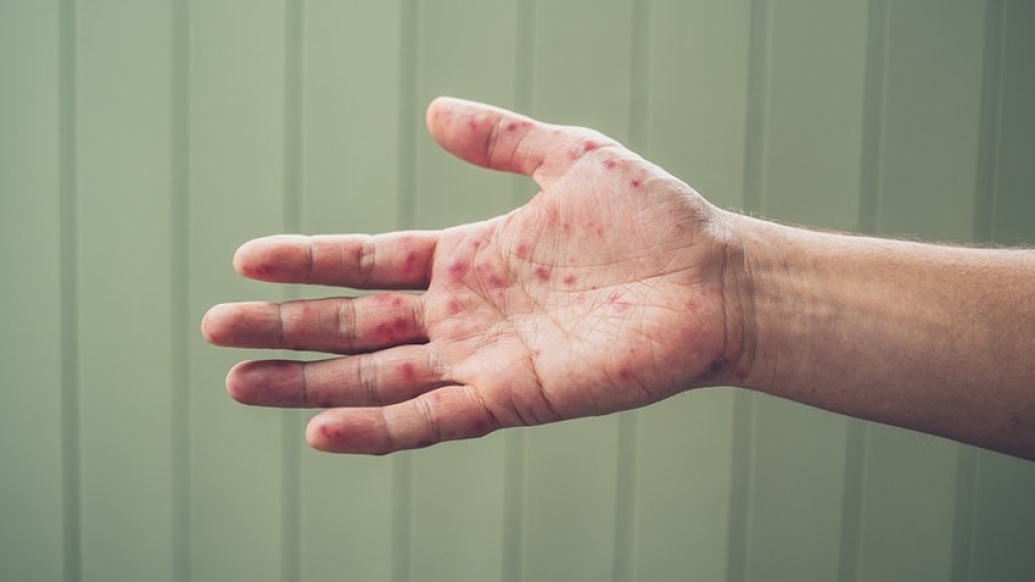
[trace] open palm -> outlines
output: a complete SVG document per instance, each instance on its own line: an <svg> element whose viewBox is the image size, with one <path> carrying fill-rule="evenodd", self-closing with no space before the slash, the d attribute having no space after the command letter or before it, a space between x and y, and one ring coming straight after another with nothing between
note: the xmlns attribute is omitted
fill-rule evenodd
<svg viewBox="0 0 1035 582"><path fill-rule="evenodd" d="M313 447L331 451L381 453L481 435L503 427L537 424L643 406L691 387L720 382L732 373L738 347L724 314L723 280L726 251L720 213L684 184L603 135L584 129L549 125L489 106L442 98L428 108L428 128L442 146L470 163L531 176L543 190L527 205L507 215L442 231L313 237L277 236L246 243L235 257L235 268L245 276L273 282L311 283L383 290L368 296L282 303L244 303L216 306L206 315L202 330L208 340L219 345L325 351L343 356L316 362L269 360L243 362L227 378L228 391L241 402L264 405L332 408L311 420L307 436Z"/></svg>

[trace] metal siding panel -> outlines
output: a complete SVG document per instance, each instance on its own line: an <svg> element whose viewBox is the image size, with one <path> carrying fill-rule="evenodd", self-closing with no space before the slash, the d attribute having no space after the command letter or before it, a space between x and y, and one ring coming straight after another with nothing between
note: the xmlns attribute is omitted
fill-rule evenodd
<svg viewBox="0 0 1035 582"><path fill-rule="evenodd" d="M171 386L169 380L171 369L170 184L170 6L166 3L124 5L112 2L82 5L78 12L77 207L79 214L80 465L84 580L141 579L172 580Z"/></svg>
<svg viewBox="0 0 1035 582"><path fill-rule="evenodd" d="M1002 33L997 74L998 86L990 93L996 96L991 165L993 190L983 198L990 202L991 232L993 242L1010 245L1035 243L1032 219L1035 215L1035 198L1032 191L1035 173L1035 110L1030 106L1035 100L1035 77L1032 73L1031 56L1035 51L1035 37L1030 33L1035 25L1035 4L1022 0L1002 1ZM990 452L981 451L977 453L973 506L973 528L970 534L970 563L969 580L1026 580L1035 579L1035 485L1035 463L1021 460Z"/></svg>
<svg viewBox="0 0 1035 582"><path fill-rule="evenodd" d="M585 419L528 431L525 443L525 522L523 574L526 580L560 579L601 581L613 578L615 544L619 417L614 415L595 419ZM578 1L558 3L537 2L535 18L535 52L531 101L534 114L547 120L594 127L622 141L629 138L633 9L631 0Z"/></svg>
<svg viewBox="0 0 1035 582"><path fill-rule="evenodd" d="M750 2L746 0L711 5L670 0L652 3L649 136L644 154L703 193L709 200L721 206L740 206L742 202ZM676 397L640 412L636 471L635 580L705 579L722 581L726 576L732 482L732 423L734 392L728 389L715 389Z"/></svg>
<svg viewBox="0 0 1035 582"><path fill-rule="evenodd" d="M1035 240L1035 229L1032 225L1035 217L1035 193L1032 186L1035 182L1035 120L1035 75L1032 71L1032 56L1035 52L1035 3L1015 0L1006 3L1004 39L1001 69L1001 88L999 108L999 135L996 164L993 169L995 173L995 201L993 211L993 234L996 242L1003 244L1032 244Z"/></svg>
<svg viewBox="0 0 1035 582"><path fill-rule="evenodd" d="M0 269L5 274L0 285L0 370L4 370L0 411L0 466L5 467L0 486L0 579L34 581L62 580L66 560L63 543L64 516L62 406L62 323L60 178L61 153L59 139L59 3L24 0L0 4L0 79L4 79L0 99L0 191Z"/></svg>
<svg viewBox="0 0 1035 582"><path fill-rule="evenodd" d="M301 230L308 234L388 231L397 228L399 143L400 2L344 3L325 0L304 4L301 166ZM300 429L288 435L288 441L300 449L300 580L332 579L347 576L349 580L390 580L392 568L393 458L367 458L327 454L309 450ZM347 290L312 288L299 291L302 298L353 294ZM294 356L312 359L328 356L304 354Z"/></svg>
<svg viewBox="0 0 1035 582"><path fill-rule="evenodd" d="M876 228L883 235L917 235L931 239L971 240L973 231L982 57L984 38L984 3L958 2L889 3L886 66L884 79L883 134L879 145ZM861 580L947 579L951 572L960 452L960 445L880 425L866 427L858 575Z"/></svg>
<svg viewBox="0 0 1035 582"><path fill-rule="evenodd" d="M500 580L503 574L506 461L506 433L498 433L483 439L442 445L413 453L413 500L412 527L414 580ZM505 107L514 107L517 54L517 1L511 0L472 3L459 0L419 4L416 101L421 110L435 97L443 94L483 101ZM438 228L490 218L512 209L512 178L474 167L453 158L430 139L423 128L423 115L417 115L419 122L411 135L417 140L416 225L420 228Z"/></svg>
<svg viewBox="0 0 1035 582"><path fill-rule="evenodd" d="M190 314L196 322L211 304L248 299L279 300L281 289L239 279L229 266L235 247L249 239L284 230L283 218L284 8L282 1L252 2L241 0L221 3L195 2L190 7L189 113L189 214ZM193 580L278 580L282 571L282 423L286 417L282 411L241 407L228 399L221 381L232 364L245 357L269 357L262 353L218 349L208 345L196 334L189 353L191 367L189 404L191 501L190 532Z"/></svg>
<svg viewBox="0 0 1035 582"><path fill-rule="evenodd" d="M764 55L765 106L763 117L759 211L768 217L831 228L854 228L858 227L859 190L867 15L866 6L860 3L831 3L818 0L769 4L768 49ZM770 580L829 579L838 577L841 540L847 419L776 399L754 398L753 458L747 519L745 579Z"/></svg>

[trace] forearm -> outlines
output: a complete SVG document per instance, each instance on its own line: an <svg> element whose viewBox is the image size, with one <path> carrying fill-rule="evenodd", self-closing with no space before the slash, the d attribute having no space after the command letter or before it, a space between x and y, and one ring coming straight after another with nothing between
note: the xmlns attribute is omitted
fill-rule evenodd
<svg viewBox="0 0 1035 582"><path fill-rule="evenodd" d="M738 288L744 347L739 368L743 386L847 415L909 428L1035 459L1035 254L1025 251L965 249L807 231L742 217L731 217L734 235L731 256Z"/></svg>

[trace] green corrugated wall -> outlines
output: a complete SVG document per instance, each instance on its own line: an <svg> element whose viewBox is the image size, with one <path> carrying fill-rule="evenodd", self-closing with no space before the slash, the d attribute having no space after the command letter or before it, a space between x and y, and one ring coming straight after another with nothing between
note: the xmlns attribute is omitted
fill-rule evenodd
<svg viewBox="0 0 1035 582"><path fill-rule="evenodd" d="M820 227L962 242L1035 244L1035 3L1024 0L392 0L0 0L0 581L536 581L669 580L1016 581L1035 579L1035 464L726 388L688 394L637 412L498 435L375 459L316 454L303 445L304 412L241 408L224 395L221 378L244 353L207 347L196 330L205 308L222 301L308 297L334 291L276 287L239 280L228 265L235 247L251 237L284 231L316 233L439 227L505 213L533 193L526 181L465 167L438 150L423 133L423 107L439 93L485 100L552 120L594 126L626 142L724 206Z"/></svg>

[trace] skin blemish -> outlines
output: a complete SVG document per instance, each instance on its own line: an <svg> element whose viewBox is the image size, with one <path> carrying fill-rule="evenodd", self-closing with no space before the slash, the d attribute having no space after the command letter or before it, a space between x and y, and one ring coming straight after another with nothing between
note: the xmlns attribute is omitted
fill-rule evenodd
<svg viewBox="0 0 1035 582"><path fill-rule="evenodd" d="M620 295L616 292L609 294L608 300L608 304L609 302L617 312L622 312L626 310L630 305L626 302L620 300Z"/></svg>
<svg viewBox="0 0 1035 582"><path fill-rule="evenodd" d="M460 302L454 299L448 302L447 307L447 313L450 315L455 315L460 312L461 308Z"/></svg>
<svg viewBox="0 0 1035 582"><path fill-rule="evenodd" d="M467 272L469 268L468 262L460 261L455 261L449 265L448 270L451 276L456 280L462 279Z"/></svg>
<svg viewBox="0 0 1035 582"><path fill-rule="evenodd" d="M747 371L741 368L737 368L734 372L734 376L741 381L745 380L747 376Z"/></svg>
<svg viewBox="0 0 1035 582"><path fill-rule="evenodd" d="M491 287L495 288L502 287L504 283L503 279L497 274L493 274L488 277L488 282Z"/></svg>
<svg viewBox="0 0 1035 582"><path fill-rule="evenodd" d="M530 248L526 243L519 243L516 248L515 252L518 257L523 259L527 258Z"/></svg>
<svg viewBox="0 0 1035 582"><path fill-rule="evenodd" d="M505 130L508 132L513 132L517 130L518 126L517 122L510 122L506 124Z"/></svg>
<svg viewBox="0 0 1035 582"><path fill-rule="evenodd" d="M481 435L486 435L490 430L490 425L487 419L484 416L480 415L478 417L471 419L469 424L470 434Z"/></svg>
<svg viewBox="0 0 1035 582"><path fill-rule="evenodd" d="M641 181L637 179L634 179L629 182L630 187L633 189L639 189L643 186Z"/></svg>
<svg viewBox="0 0 1035 582"><path fill-rule="evenodd" d="M257 265L252 268L247 270L250 275L265 278L271 278L275 276L277 272L277 268L272 265L264 263Z"/></svg>
<svg viewBox="0 0 1035 582"><path fill-rule="evenodd" d="M416 253L411 251L405 256L404 261L403 268L406 273L411 273L415 270L417 263L418 258Z"/></svg>
<svg viewBox="0 0 1035 582"><path fill-rule="evenodd" d="M407 381L411 381L415 378L416 374L415 367L412 363L408 362L403 362L398 367L398 371L400 375L403 379Z"/></svg>
<svg viewBox="0 0 1035 582"><path fill-rule="evenodd" d="M617 167L617 162L613 159L609 159L604 162L605 169L612 170Z"/></svg>
<svg viewBox="0 0 1035 582"><path fill-rule="evenodd" d="M594 150L600 146L596 142L588 141L583 144L583 151L587 153Z"/></svg>
<svg viewBox="0 0 1035 582"><path fill-rule="evenodd" d="M632 375L631 371L627 368L621 368L618 372L619 377L623 379L623 380L627 380L631 378L633 376Z"/></svg>
<svg viewBox="0 0 1035 582"><path fill-rule="evenodd" d="M471 247L475 249L476 249L480 248L481 244L481 240L472 240L471 243Z"/></svg>
<svg viewBox="0 0 1035 582"><path fill-rule="evenodd" d="M477 130L477 123L475 119L470 117L467 121L467 127L473 131Z"/></svg>
<svg viewBox="0 0 1035 582"><path fill-rule="evenodd" d="M576 277L573 275L569 274L564 277L564 284L568 286L572 286L576 281Z"/></svg>
<svg viewBox="0 0 1035 582"><path fill-rule="evenodd" d="M542 266L540 266L535 269L535 275L537 279L541 282L546 282L550 280L551 276L550 270Z"/></svg>
<svg viewBox="0 0 1035 582"><path fill-rule="evenodd" d="M325 424L320 426L319 431L320 435L325 439L331 441L335 441L339 439L339 434L337 430L329 425Z"/></svg>

